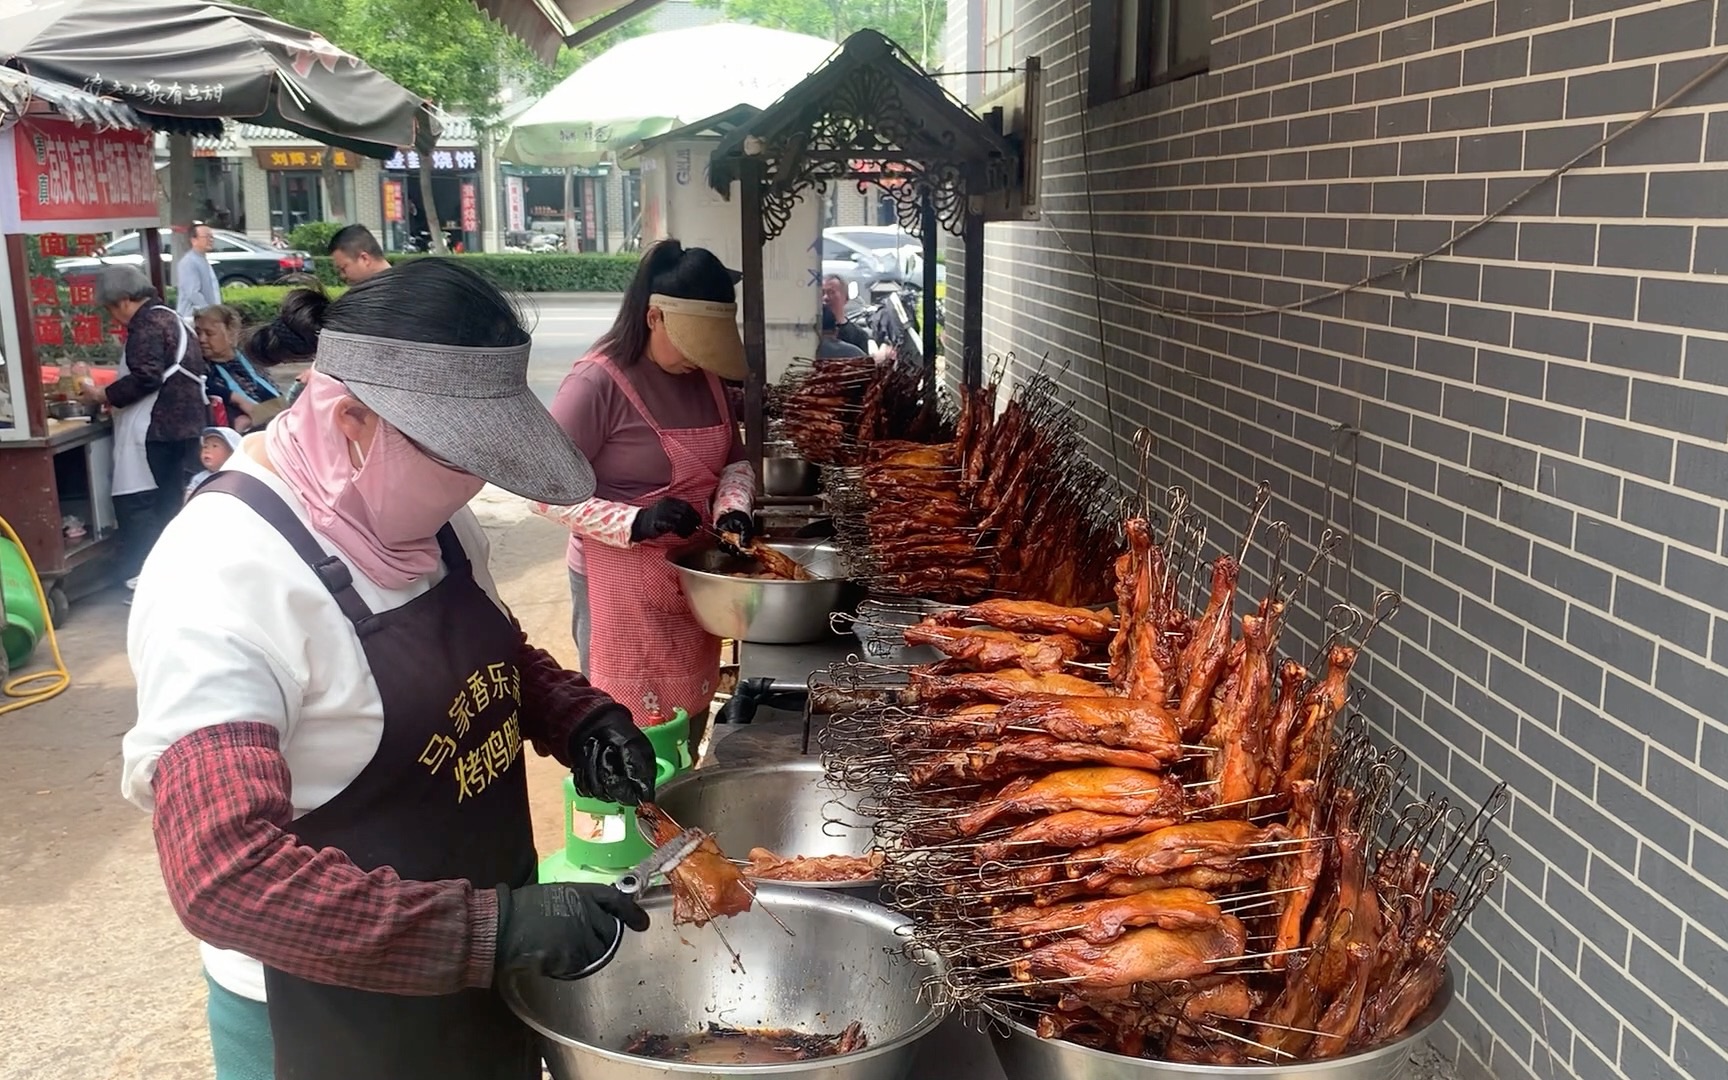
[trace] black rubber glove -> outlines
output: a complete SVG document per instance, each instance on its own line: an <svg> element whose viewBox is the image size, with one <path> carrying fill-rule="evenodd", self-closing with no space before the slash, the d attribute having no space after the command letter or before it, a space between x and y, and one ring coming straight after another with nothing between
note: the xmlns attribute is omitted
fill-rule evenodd
<svg viewBox="0 0 1728 1080"><path fill-rule="evenodd" d="M616 804L633 806L652 800L655 791L656 763L653 746L633 721L628 710L619 704L604 707L571 734L568 749L575 789L583 796Z"/></svg>
<svg viewBox="0 0 1728 1080"><path fill-rule="evenodd" d="M630 536L632 543L640 543L672 532L684 539L692 536L701 525L701 516L690 504L680 499L667 497L639 511L632 522Z"/></svg>
<svg viewBox="0 0 1728 1080"><path fill-rule="evenodd" d="M649 928L649 915L630 897L605 884L575 883L534 884L514 889L498 887L499 917L495 951L496 971L523 971L559 979L572 979L607 952L620 923L639 933Z"/></svg>
<svg viewBox="0 0 1728 1080"><path fill-rule="evenodd" d="M754 521L749 513L739 510L731 510L719 516L715 524L715 529L721 536L719 547L728 554L741 555L755 535Z"/></svg>

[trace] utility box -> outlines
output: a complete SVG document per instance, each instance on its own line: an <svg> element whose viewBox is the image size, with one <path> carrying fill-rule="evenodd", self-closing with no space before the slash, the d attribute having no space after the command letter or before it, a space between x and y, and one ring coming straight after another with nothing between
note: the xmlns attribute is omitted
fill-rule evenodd
<svg viewBox="0 0 1728 1080"><path fill-rule="evenodd" d="M709 157L722 138L703 122L638 144L631 152L641 172L642 246L667 237L677 238L685 247L705 247L734 270L742 268L741 203L735 182L730 200L713 189L707 174ZM767 383L776 384L793 359L813 357L819 335L821 271L821 199L799 200L784 231L764 246L763 259Z"/></svg>

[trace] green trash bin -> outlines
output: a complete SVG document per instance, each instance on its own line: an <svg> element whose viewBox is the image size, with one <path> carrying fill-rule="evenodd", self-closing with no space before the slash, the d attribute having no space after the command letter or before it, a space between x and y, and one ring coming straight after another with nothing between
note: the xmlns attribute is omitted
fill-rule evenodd
<svg viewBox="0 0 1728 1080"><path fill-rule="evenodd" d="M15 670L24 667L45 630L45 615L40 602L36 580L18 547L8 539L0 536L0 644L10 668Z"/></svg>

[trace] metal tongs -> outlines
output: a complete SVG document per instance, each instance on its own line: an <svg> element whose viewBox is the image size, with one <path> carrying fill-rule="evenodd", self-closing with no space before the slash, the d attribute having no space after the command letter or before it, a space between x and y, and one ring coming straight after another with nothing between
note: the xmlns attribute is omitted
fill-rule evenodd
<svg viewBox="0 0 1728 1080"><path fill-rule="evenodd" d="M644 860L621 877L614 885L619 892L630 897L636 897L649 886L654 878L669 874L700 847L708 835L700 829L686 828L670 841L656 849ZM619 951L624 935L624 925L619 921L615 926L615 935L609 946L601 956L573 976L576 980L586 978L609 964Z"/></svg>

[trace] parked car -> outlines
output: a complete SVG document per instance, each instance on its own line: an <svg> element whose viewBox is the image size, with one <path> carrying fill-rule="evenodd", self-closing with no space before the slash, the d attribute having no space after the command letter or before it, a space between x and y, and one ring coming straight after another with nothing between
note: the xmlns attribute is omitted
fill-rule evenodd
<svg viewBox="0 0 1728 1080"><path fill-rule="evenodd" d="M222 286L245 286L271 283L290 273L312 273L315 269L312 254L303 251L285 250L229 230L214 230L215 247L207 256ZM138 233L126 233L99 248L95 256L56 259L56 267L62 275L75 275L81 272L92 272L102 265L130 265L142 268L144 264L142 236ZM170 266L172 258L165 243L162 258L165 273L171 274Z"/></svg>
<svg viewBox="0 0 1728 1080"><path fill-rule="evenodd" d="M822 271L824 277L836 276L846 283L849 302L854 305L867 305L870 301L870 287L881 281L898 282L904 277L896 251L892 248L882 249L873 248L840 235L847 230L831 228L824 230L822 245Z"/></svg>
<svg viewBox="0 0 1728 1080"><path fill-rule="evenodd" d="M838 276L847 283L849 300L855 307L872 305L871 288L883 282L922 284L922 245L918 238L896 226L835 226L823 231L823 274ZM944 267L937 265L938 279L945 279Z"/></svg>

